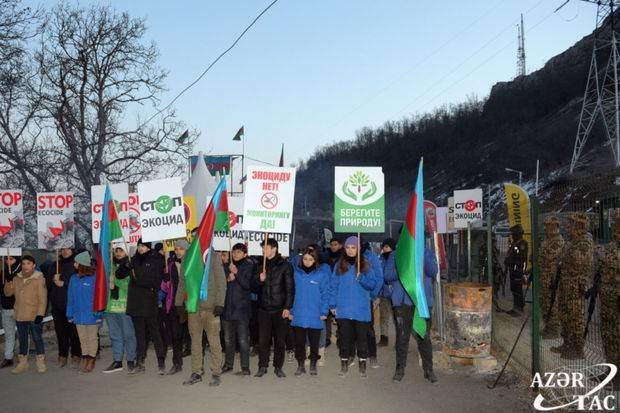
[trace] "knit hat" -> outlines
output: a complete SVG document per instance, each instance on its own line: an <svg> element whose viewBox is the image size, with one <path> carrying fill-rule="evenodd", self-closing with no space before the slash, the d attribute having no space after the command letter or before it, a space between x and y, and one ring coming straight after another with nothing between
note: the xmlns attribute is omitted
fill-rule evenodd
<svg viewBox="0 0 620 413"><path fill-rule="evenodd" d="M356 248L358 245L358 238L355 236L351 236L347 238L345 242L345 247L351 245L355 246Z"/></svg>
<svg viewBox="0 0 620 413"><path fill-rule="evenodd" d="M175 247L178 248L186 249L186 251L189 247L189 244L187 240L183 238L182 238L175 241Z"/></svg>
<svg viewBox="0 0 620 413"><path fill-rule="evenodd" d="M92 265L91 262L91 256L89 252L85 251L75 256L74 261L80 265L87 267L89 267Z"/></svg>
<svg viewBox="0 0 620 413"><path fill-rule="evenodd" d="M150 242L143 242L142 238L140 238L137 243L138 247L139 245L143 245L150 249L152 248L152 243Z"/></svg>

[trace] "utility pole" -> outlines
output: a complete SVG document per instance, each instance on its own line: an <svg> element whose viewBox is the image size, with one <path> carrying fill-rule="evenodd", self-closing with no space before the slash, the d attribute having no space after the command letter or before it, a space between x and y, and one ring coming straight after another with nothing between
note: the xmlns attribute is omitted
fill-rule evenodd
<svg viewBox="0 0 620 413"><path fill-rule="evenodd" d="M618 82L618 35L614 21L614 13L617 7L616 0L580 0L597 5L597 16L593 48L586 89L584 95L570 168L570 173L574 172L597 117L601 120L615 163L615 167L620 167L620 114ZM604 67L599 67L599 62L603 62ZM568 1L555 10L561 9Z"/></svg>
<svg viewBox="0 0 620 413"><path fill-rule="evenodd" d="M523 14L521 14L520 24L518 26L518 40L517 63L517 77L524 76L526 75L526 59L524 41L524 31Z"/></svg>

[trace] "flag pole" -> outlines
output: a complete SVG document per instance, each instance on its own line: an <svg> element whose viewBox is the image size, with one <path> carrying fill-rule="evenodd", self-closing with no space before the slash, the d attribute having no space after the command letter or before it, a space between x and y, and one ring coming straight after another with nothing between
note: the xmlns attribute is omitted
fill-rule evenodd
<svg viewBox="0 0 620 413"><path fill-rule="evenodd" d="M357 235L357 255L356 259L357 267L357 272L356 277L359 277L361 272L361 264L360 266L361 259L360 232L358 232Z"/></svg>

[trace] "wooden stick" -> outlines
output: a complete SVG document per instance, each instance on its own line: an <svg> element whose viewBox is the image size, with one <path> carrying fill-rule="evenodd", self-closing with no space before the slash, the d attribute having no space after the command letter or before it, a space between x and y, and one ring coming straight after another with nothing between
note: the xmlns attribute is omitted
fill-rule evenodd
<svg viewBox="0 0 620 413"><path fill-rule="evenodd" d="M360 234L358 231L357 236L357 261L357 277L359 277L361 272L361 249Z"/></svg>
<svg viewBox="0 0 620 413"><path fill-rule="evenodd" d="M263 249L263 259L262 272L265 273L266 271L266 258L265 249L267 245L267 241L269 236L269 232L265 232L265 235Z"/></svg>

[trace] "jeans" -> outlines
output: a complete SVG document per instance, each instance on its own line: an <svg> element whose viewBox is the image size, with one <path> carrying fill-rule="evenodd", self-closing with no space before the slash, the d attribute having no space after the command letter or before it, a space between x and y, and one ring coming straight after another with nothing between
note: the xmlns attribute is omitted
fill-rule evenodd
<svg viewBox="0 0 620 413"><path fill-rule="evenodd" d="M19 354L27 357L29 349L29 333L30 333L35 343L36 354L40 355L44 354L44 343L42 337L42 323L36 324L32 321L16 321L19 339Z"/></svg>
<svg viewBox="0 0 620 413"><path fill-rule="evenodd" d="M236 345L238 342L242 369L243 370L249 370L250 366L249 358L249 328L247 320L223 320L222 324L225 340L225 366L232 368L234 365L235 351Z"/></svg>
<svg viewBox="0 0 620 413"><path fill-rule="evenodd" d="M2 322L2 326L4 330L4 335L5 339L4 346L4 358L7 360L12 360L13 358L15 348L16 322L14 316L14 309L2 309L1 316Z"/></svg>
<svg viewBox="0 0 620 413"><path fill-rule="evenodd" d="M317 360L321 357L318 355L319 343L322 329L294 327L295 333L295 357L298 362L304 362L306 359L306 341L308 340L310 344L310 354L309 359L313 361Z"/></svg>
<svg viewBox="0 0 620 413"><path fill-rule="evenodd" d="M164 353L167 353L168 346L171 346L173 350L173 364L177 366L182 366L183 362L182 357L183 343L182 330L180 322L179 311L183 311L182 307L172 307L170 313L166 314L163 310L160 314L160 321L163 328L162 331L162 337L164 345Z"/></svg>
<svg viewBox="0 0 620 413"><path fill-rule="evenodd" d="M65 309L58 309L52 308L52 315L54 323L54 327L58 344L58 353L59 357L68 357L70 351L72 356L81 357L82 355L80 341L75 324L68 322Z"/></svg>
<svg viewBox="0 0 620 413"><path fill-rule="evenodd" d="M432 355L433 357L432 345L430 337L431 321L432 317L426 320L427 330L426 336L422 338L412 330L412 322L414 307L409 305L404 304L393 308L395 326L396 328L396 343L395 347L396 353L396 360L397 368L405 369L407 362L407 357L410 335L413 334L417 343L419 353L422 359L422 363L424 371L433 371L433 366Z"/></svg>
<svg viewBox="0 0 620 413"><path fill-rule="evenodd" d="M289 327L288 320L282 318L282 311L269 312L259 309L258 314L259 340L259 368L267 368L269 364L271 340L274 338L274 355L273 366L277 369L281 369L284 362L285 342Z"/></svg>
<svg viewBox="0 0 620 413"><path fill-rule="evenodd" d="M124 354L128 360L134 362L136 359L136 338L133 324L130 316L122 313L105 313L104 317L108 325L110 339L111 341L113 357L114 361L122 362Z"/></svg>
<svg viewBox="0 0 620 413"><path fill-rule="evenodd" d="M368 359L368 330L370 327L370 323L356 320L342 319L337 319L339 335L340 359L347 360L351 357L355 356L355 348L357 348L358 357L362 360Z"/></svg>
<svg viewBox="0 0 620 413"><path fill-rule="evenodd" d="M143 363L146 356L147 346L147 330L154 345L157 358L160 363L165 360L165 356L162 339L160 335L157 316L151 317L132 316L132 322L134 327L136 339L136 356L138 362Z"/></svg>

